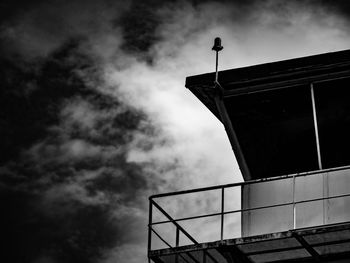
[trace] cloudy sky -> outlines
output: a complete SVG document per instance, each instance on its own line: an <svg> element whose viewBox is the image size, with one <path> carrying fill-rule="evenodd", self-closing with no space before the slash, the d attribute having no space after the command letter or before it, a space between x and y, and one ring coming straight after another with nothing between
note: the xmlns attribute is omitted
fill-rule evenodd
<svg viewBox="0 0 350 263"><path fill-rule="evenodd" d="M148 206L148 196L156 193L237 182L242 179L223 127L219 122L184 86L186 76L214 71L215 55L210 49L215 36L222 37L224 49L221 53L220 68L226 69L339 50L348 49L350 45L349 19L350 5L343 1L179 1L149 0L145 1L89 0L51 0L23 1L17 0L0 2L0 147L1 244L6 244L1 255L12 260L1 262L67 263L71 262L126 263L146 262Z"/></svg>

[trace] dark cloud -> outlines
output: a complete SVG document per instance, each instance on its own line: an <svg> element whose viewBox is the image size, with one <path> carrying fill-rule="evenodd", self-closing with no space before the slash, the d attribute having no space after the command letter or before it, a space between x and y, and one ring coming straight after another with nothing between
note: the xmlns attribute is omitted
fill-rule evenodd
<svg viewBox="0 0 350 263"><path fill-rule="evenodd" d="M42 201L42 196L34 194L1 189L1 198L2 216L0 220L2 231L1 240L3 245L2 250L2 260L9 262L40 262L39 260L47 258L44 262L94 262L101 257L103 249L113 246L118 238L118 233L115 222L110 219L110 211L108 207L96 206L81 206L70 199L70 204L61 203L51 207L55 212L46 211L39 206ZM68 209L60 209L60 206L74 207L74 210Z"/></svg>
<svg viewBox="0 0 350 263"><path fill-rule="evenodd" d="M13 3L7 0L3 4L6 19L0 20L0 50L2 57L19 57L32 60L38 57L45 57L65 43L70 38L82 37L94 39L103 36L107 30L113 30L111 27L111 21L122 14L129 6L129 2L124 2L108 0L97 1L93 0L84 1L80 0L70 1L62 1L51 0L47 1L32 1L28 2L16 1Z"/></svg>
<svg viewBox="0 0 350 263"><path fill-rule="evenodd" d="M137 1L133 2L132 7L114 22L117 26L121 25L123 34L124 42L122 47L125 51L130 52L137 54L147 52L150 47L158 40L155 34L155 30L160 23L160 17L157 15L155 6L159 6L163 2L158 0L154 0L152 1L143 1L141 2Z"/></svg>
<svg viewBox="0 0 350 263"><path fill-rule="evenodd" d="M7 22L12 19L16 16L23 13L27 10L32 8L32 7L42 3L46 1L40 0L34 0L30 1L20 0L15 0L13 1L2 1L0 4L0 23Z"/></svg>
<svg viewBox="0 0 350 263"><path fill-rule="evenodd" d="M157 130L149 121L144 113L124 104L116 98L100 92L90 85L102 83L90 58L79 51L80 39L68 41L44 60L18 65L8 60L2 60L1 80L2 84L0 106L1 134L0 179L2 243L7 245L2 254L3 258L9 258L13 262L96 262L103 257L104 252L133 238L133 232L125 229L120 219L139 224L133 213L128 214L124 207L145 212L145 200L140 199L139 194L151 188L145 176L144 167L127 160L127 147L134 139L134 133L143 134L151 139L159 136ZM146 142L137 147L150 144Z"/></svg>
<svg viewBox="0 0 350 263"><path fill-rule="evenodd" d="M0 104L2 128L1 133L3 140L1 140L1 153L0 163L3 163L14 158L18 157L18 153L24 148L43 138L47 133L47 127L58 122L58 112L64 99L71 97L77 94L86 94L91 93L73 71L88 65L87 59L74 52L78 43L70 42L63 46L39 66L34 63L28 64L23 70L23 61L15 61L21 64L18 65L8 60L1 60L1 77L2 88L0 92Z"/></svg>
<svg viewBox="0 0 350 263"><path fill-rule="evenodd" d="M331 1L333 0L321 0L320 2L325 5L325 7L329 8L331 10L335 10L340 14L344 16L348 19L350 19L350 5L349 1L343 0Z"/></svg>

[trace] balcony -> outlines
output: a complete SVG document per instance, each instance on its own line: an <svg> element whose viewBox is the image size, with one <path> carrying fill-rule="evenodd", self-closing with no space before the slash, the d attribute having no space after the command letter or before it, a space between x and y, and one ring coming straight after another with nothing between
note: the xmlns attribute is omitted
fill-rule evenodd
<svg viewBox="0 0 350 263"><path fill-rule="evenodd" d="M226 263L237 262L312 262L324 260L332 260L332 262L348 262L350 251L350 166L244 182L240 183L155 195L150 198L149 231L148 248L149 258L157 263L178 262L194 263L203 262Z"/></svg>

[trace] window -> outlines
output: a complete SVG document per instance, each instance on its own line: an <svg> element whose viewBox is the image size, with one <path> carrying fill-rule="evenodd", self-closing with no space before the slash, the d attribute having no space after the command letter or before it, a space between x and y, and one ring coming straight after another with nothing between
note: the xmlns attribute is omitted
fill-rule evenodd
<svg viewBox="0 0 350 263"><path fill-rule="evenodd" d="M269 177L313 170L318 170L316 143L312 111L310 85L301 85L292 87L259 92L248 94L227 97L224 102L240 144L242 151L250 171L252 179Z"/></svg>
<svg viewBox="0 0 350 263"><path fill-rule="evenodd" d="M322 165L322 168L329 168L341 166L350 165L350 78L343 78L345 79L333 80L314 84L315 101L316 107L318 125L320 145Z"/></svg>

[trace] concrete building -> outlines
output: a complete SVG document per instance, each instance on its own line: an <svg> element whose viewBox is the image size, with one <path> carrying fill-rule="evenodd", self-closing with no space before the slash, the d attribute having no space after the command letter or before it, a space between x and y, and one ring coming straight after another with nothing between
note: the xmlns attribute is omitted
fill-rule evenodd
<svg viewBox="0 0 350 263"><path fill-rule="evenodd" d="M149 259L156 263L180 262L193 263L205 262L224 263L249 262L259 263L274 262L350 262L350 50L342 51L223 71L219 72L217 82L215 72L186 78L186 86L224 125L245 182L150 196ZM168 207L177 207L169 211Z"/></svg>

